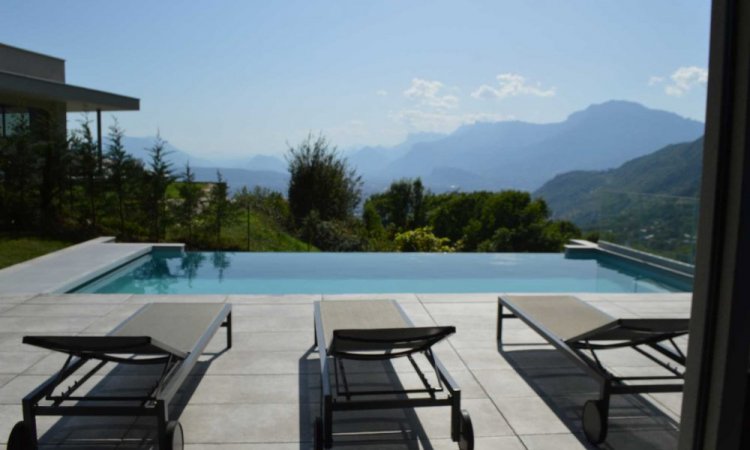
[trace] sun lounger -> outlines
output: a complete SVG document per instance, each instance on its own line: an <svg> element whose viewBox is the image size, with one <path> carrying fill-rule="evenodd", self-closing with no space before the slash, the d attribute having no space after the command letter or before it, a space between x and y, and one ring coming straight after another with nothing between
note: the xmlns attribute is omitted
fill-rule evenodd
<svg viewBox="0 0 750 450"><path fill-rule="evenodd" d="M583 428L588 440L596 444L604 442L607 432L610 396L616 394L682 392L685 356L673 339L688 333L689 319L617 319L574 297L568 296L517 296L499 296L498 306L497 339L502 344L503 319L519 318L585 371L599 383L599 399L585 402L583 413ZM604 367L596 352L616 348L632 348L666 370L670 374L661 376L615 376ZM506 307L511 313L504 313Z"/></svg>
<svg viewBox="0 0 750 450"><path fill-rule="evenodd" d="M36 416L153 416L157 418L159 450L182 449L182 428L178 421L169 419L169 405L209 342L220 327L227 327L227 347L231 348L231 304L195 304L162 303L145 305L106 336L27 336L22 339L24 343L67 354L67 358L60 371L23 398L23 421L17 423L11 432L8 442L8 450L37 449ZM75 391L108 362L138 365L162 365L163 369L153 389L146 396L101 396L93 395L75 396ZM66 388L60 390L56 389L90 360L93 365Z"/></svg>
<svg viewBox="0 0 750 450"><path fill-rule="evenodd" d="M473 449L473 431L469 414L460 408L460 389L431 350L433 345L455 332L455 328L449 326L415 327L396 301L364 300L347 301L328 301L315 303L315 340L320 358L321 380L321 416L315 420L315 449L330 448L333 443L332 417L334 411L405 408L433 406L451 406L451 438L463 450ZM408 359L419 376L424 388L415 389L351 390L344 366L344 360L384 361L403 356ZM432 385L414 357L423 353L427 362L421 365L431 367L435 374L436 386ZM335 391L331 387L330 368L331 363L334 371Z"/></svg>

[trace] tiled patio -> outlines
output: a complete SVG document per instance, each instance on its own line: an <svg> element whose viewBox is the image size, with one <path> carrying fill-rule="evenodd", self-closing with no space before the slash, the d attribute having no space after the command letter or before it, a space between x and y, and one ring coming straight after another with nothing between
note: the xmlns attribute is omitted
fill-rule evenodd
<svg viewBox="0 0 750 450"><path fill-rule="evenodd" d="M201 362L196 368L173 414L183 425L188 449L311 449L312 424L318 410L319 388L317 355L313 350L313 302L322 296L147 296L72 294L0 295L0 443L4 446L11 427L21 416L20 398L60 367L62 357L21 343L24 334L101 334L109 331L145 302L232 302L234 320L234 348L222 353L224 341L221 330ZM584 401L596 395L596 386L574 366L542 341L519 321L508 321L504 334L507 345L499 350L495 340L496 294L421 295L407 294L382 296L397 299L417 325L453 324L459 331L436 351L463 389L463 404L473 417L477 449L585 449L579 418ZM335 448L440 449L458 447L449 440L448 408L431 408L415 412L387 411L336 415L334 430L353 433L338 439ZM608 441L601 447L621 449L664 449L676 447L680 394L614 397ZM151 448L155 429L148 420L91 418L59 421L40 420L42 443L72 448ZM688 317L689 294L580 294L581 298L614 315ZM119 367L91 380L92 390L121 393L149 385L152 378L139 370ZM397 360L392 367L355 365L351 370L359 383L370 384L396 379L406 386L417 380L412 368ZM620 374L654 370L654 364L632 352L613 351L605 361ZM379 297L370 295L327 296L323 299ZM394 433L357 433L358 431L400 430Z"/></svg>

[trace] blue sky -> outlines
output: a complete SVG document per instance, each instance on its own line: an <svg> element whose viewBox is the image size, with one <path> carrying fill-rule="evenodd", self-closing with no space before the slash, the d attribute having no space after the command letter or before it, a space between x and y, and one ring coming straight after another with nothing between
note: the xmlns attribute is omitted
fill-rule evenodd
<svg viewBox="0 0 750 450"><path fill-rule="evenodd" d="M701 120L704 113L710 6L709 0L646 0L384 1L228 1L204 2L127 0L121 2L5 0L0 15L0 42L65 58L69 83L141 98L141 111L116 114L129 136L155 135L157 128L166 140L198 157L231 158L254 154L280 154L311 131L327 134L338 147L397 144L410 132L429 131L449 132L466 122L515 119L536 122L562 121L571 112L611 99L626 99Z"/></svg>

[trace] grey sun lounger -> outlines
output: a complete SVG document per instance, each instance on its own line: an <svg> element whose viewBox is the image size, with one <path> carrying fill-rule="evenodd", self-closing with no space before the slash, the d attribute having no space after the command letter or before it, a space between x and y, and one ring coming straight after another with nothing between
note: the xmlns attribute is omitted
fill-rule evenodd
<svg viewBox="0 0 750 450"><path fill-rule="evenodd" d="M685 356L673 339L688 334L689 319L673 318L617 319L573 296L517 296L499 296L498 305L497 338L502 345L503 318L519 318L596 380L599 385L599 399L585 402L583 413L583 426L587 439L594 444L604 442L607 434L610 396L614 394L681 392L683 387ZM602 364L596 352L616 348L631 348L665 369L665 376L614 376ZM504 309L508 309L511 313L504 313Z"/></svg>
<svg viewBox="0 0 750 450"><path fill-rule="evenodd" d="M329 448L333 445L333 411L341 411L446 406L451 406L451 438L463 450L473 449L473 430L468 412L461 410L461 399L459 387L432 351L432 346L455 332L455 328L450 326L415 327L400 306L393 300L346 300L317 302L314 306L315 340L320 358L321 382L321 415L316 419L314 436L316 449ZM413 389L352 390L343 364L345 360L382 361L400 357L407 358L419 376L424 387ZM414 357L419 354L423 354L427 363L422 365L434 371L437 386L433 386ZM330 368L332 363L334 372L335 392L331 385Z"/></svg>
<svg viewBox="0 0 750 450"><path fill-rule="evenodd" d="M23 343L67 354L67 359L60 370L23 399L23 420L15 425L8 440L8 450L37 449L36 416L150 416L158 418L158 448L163 450L182 449L182 428L178 421L169 419L169 405L212 338L220 327L227 327L227 348L231 348L231 304L198 304L160 303L145 305L105 336L24 336ZM135 365L161 365L162 369L157 381L149 393L143 396L102 396L92 395L76 396L74 392L107 363L117 363ZM80 370L86 370L66 388L58 389L64 381ZM93 368L82 369L88 361L93 361Z"/></svg>

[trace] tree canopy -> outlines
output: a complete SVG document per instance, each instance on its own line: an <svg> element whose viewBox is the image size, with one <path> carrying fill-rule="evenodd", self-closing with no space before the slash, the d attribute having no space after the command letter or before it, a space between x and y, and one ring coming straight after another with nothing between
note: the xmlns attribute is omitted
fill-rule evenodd
<svg viewBox="0 0 750 450"><path fill-rule="evenodd" d="M315 139L310 133L307 138L295 147L290 147L287 156L290 179L288 193L288 198L291 212L296 224L300 224L313 211L317 211L318 218L323 221L338 220L345 220L351 217L361 198L362 182L356 171L348 166L347 162L328 141L322 134Z"/></svg>

